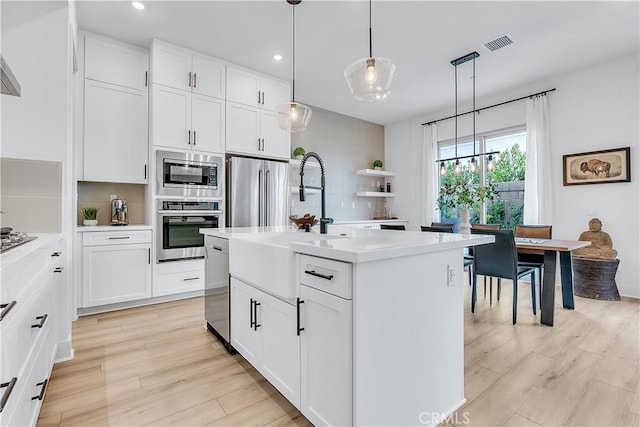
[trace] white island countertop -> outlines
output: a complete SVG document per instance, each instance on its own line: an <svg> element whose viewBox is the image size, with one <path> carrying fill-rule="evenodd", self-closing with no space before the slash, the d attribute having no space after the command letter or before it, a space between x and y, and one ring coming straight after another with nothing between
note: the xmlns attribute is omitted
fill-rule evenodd
<svg viewBox="0 0 640 427"><path fill-rule="evenodd" d="M352 229L346 230L341 229L339 234L334 234L331 239L321 235L316 231L311 233L317 234L318 239L299 241L293 235L290 243L291 249L295 252L352 263L369 262L379 260L466 247L492 243L494 240L493 236L387 230ZM290 233L294 235L303 232L291 227L230 227L217 229L208 228L199 230L203 234L227 239L234 238L250 239L263 233Z"/></svg>

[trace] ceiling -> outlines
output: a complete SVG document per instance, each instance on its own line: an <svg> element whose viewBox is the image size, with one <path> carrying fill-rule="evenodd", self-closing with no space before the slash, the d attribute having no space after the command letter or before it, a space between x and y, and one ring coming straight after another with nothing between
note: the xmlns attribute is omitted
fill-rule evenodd
<svg viewBox="0 0 640 427"><path fill-rule="evenodd" d="M368 1L351 1L305 0L296 7L296 101L384 125L430 111L451 107L453 112L454 68L449 61L474 51L481 53L476 63L477 98L520 86L626 54L638 55L640 43L640 10L638 1L439 1L372 1L373 55L391 59L398 67L391 94L384 100L376 103L359 102L351 97L343 77L344 68L353 61L368 55ZM285 79L291 80L291 6L284 0L236 1L146 1L144 11L135 10L128 1L76 1L79 26L84 29L148 48L155 37L240 65ZM459 98L461 103L471 97L471 62L458 66ZM493 52L483 47L483 43L507 33L515 43ZM285 58L278 63L271 58L274 53L281 53Z"/></svg>

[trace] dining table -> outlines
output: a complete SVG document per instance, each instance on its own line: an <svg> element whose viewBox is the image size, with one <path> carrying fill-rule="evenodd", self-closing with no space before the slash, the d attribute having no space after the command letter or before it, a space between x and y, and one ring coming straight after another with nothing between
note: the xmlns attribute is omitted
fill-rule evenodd
<svg viewBox="0 0 640 427"><path fill-rule="evenodd" d="M544 271L541 283L540 300L540 308L541 312L540 321L543 325L553 326L554 322L555 298L555 285L557 260L559 253L563 309L575 309L574 300L572 265L571 252L576 249L588 246L592 243L588 241L578 241L550 239L515 237L516 248L542 250L544 251Z"/></svg>

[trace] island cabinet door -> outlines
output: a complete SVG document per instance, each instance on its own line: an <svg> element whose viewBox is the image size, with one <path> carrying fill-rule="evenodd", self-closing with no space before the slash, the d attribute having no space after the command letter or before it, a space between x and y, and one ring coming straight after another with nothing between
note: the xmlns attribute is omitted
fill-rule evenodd
<svg viewBox="0 0 640 427"><path fill-rule="evenodd" d="M230 312L231 316L231 344L250 364L257 368L261 358L261 328L255 320L261 313L262 307L256 295L258 291L241 281L232 277L231 280L231 308Z"/></svg>
<svg viewBox="0 0 640 427"><path fill-rule="evenodd" d="M305 286L301 286L301 317L300 326L305 329L301 332L301 412L315 425L340 426L353 425L352 416L352 301Z"/></svg>
<svg viewBox="0 0 640 427"><path fill-rule="evenodd" d="M296 306L290 304L266 294L262 293L260 300L262 309L258 318L259 329L262 329L262 358L258 369L272 385L286 397L296 408L300 408L300 341L297 331L297 318Z"/></svg>

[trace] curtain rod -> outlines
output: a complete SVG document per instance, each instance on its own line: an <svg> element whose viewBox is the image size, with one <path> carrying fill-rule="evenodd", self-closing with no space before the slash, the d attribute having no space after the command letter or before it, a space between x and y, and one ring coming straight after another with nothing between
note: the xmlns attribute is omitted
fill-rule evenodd
<svg viewBox="0 0 640 427"><path fill-rule="evenodd" d="M431 121L422 124L422 126L428 125L453 118L458 117L488 109L496 107L510 103L537 96L547 94L545 93L556 91L556 87L548 90L543 91L518 98L484 107L470 111Z"/></svg>

